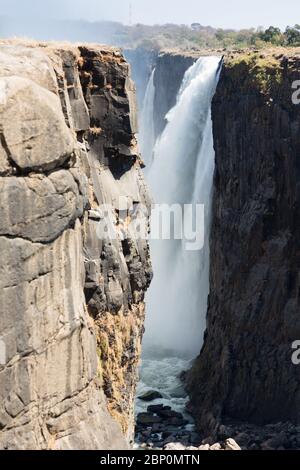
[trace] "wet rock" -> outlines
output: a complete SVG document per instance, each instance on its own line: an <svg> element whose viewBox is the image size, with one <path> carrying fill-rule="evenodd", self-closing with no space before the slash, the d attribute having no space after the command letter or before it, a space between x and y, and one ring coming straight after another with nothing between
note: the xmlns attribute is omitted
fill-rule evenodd
<svg viewBox="0 0 300 470"><path fill-rule="evenodd" d="M283 446L287 443L287 439L285 434L284 433L280 433L278 434L273 436L269 439L266 441L268 445L274 449L278 449L279 447Z"/></svg>
<svg viewBox="0 0 300 470"><path fill-rule="evenodd" d="M251 436L250 438L249 434L241 432L235 436L235 441L241 446L246 447L248 446L250 441L251 441Z"/></svg>
<svg viewBox="0 0 300 470"><path fill-rule="evenodd" d="M171 409L167 407L162 408L164 409L160 409L156 411L157 415L164 419L175 418L179 419L183 419L183 415L182 414Z"/></svg>
<svg viewBox="0 0 300 470"><path fill-rule="evenodd" d="M188 445L190 444L190 435L188 434L184 434L180 436L180 440L183 444Z"/></svg>
<svg viewBox="0 0 300 470"><path fill-rule="evenodd" d="M157 404L159 405L150 405L147 407L147 411L153 413L157 413L161 410L166 409L166 408L171 409L171 407L166 407L162 404Z"/></svg>
<svg viewBox="0 0 300 470"><path fill-rule="evenodd" d="M163 446L164 446L170 443L174 443L177 439L177 436L175 434L171 434L171 435L167 437L164 439L163 440Z"/></svg>
<svg viewBox="0 0 300 470"><path fill-rule="evenodd" d="M251 450L259 450L259 446L255 443L252 443L249 447L248 449Z"/></svg>
<svg viewBox="0 0 300 470"><path fill-rule="evenodd" d="M152 401L156 399L163 398L161 394L157 391L153 390L149 390L151 391L148 391L142 395L138 397L140 400L148 402Z"/></svg>
<svg viewBox="0 0 300 470"><path fill-rule="evenodd" d="M198 444L198 446L201 440L200 437L197 433L193 432L192 431L190 438L191 443L194 444Z"/></svg>
<svg viewBox="0 0 300 470"><path fill-rule="evenodd" d="M274 439L268 439L267 441L263 442L260 446L261 450L276 450L278 446L277 447L276 440Z"/></svg>
<svg viewBox="0 0 300 470"><path fill-rule="evenodd" d="M154 423L152 427L152 431L153 433L162 432L164 430L164 426L159 423Z"/></svg>
<svg viewBox="0 0 300 470"><path fill-rule="evenodd" d="M220 425L218 430L218 434L219 438L223 440L224 439L230 438L232 435L232 428L228 427L230 426Z"/></svg>
<svg viewBox="0 0 300 470"><path fill-rule="evenodd" d="M209 437L206 438L202 440L202 444L204 445L208 444L210 446L214 444L214 442L213 438L209 436Z"/></svg>
<svg viewBox="0 0 300 470"><path fill-rule="evenodd" d="M165 422L163 422L162 425L164 429L163 428L162 434L163 438L169 438L167 437L172 436L176 437L180 435L179 434L180 428L179 428L176 426L165 426ZM174 438L173 441L174 443Z"/></svg>
<svg viewBox="0 0 300 470"><path fill-rule="evenodd" d="M167 420L168 424L175 426L182 427L180 426L184 426L189 423L188 422L187 420L180 418L175 417Z"/></svg>
<svg viewBox="0 0 300 470"><path fill-rule="evenodd" d="M137 417L137 423L141 425L149 426L149 425L157 423L161 423L162 419L161 418L150 413L139 413Z"/></svg>

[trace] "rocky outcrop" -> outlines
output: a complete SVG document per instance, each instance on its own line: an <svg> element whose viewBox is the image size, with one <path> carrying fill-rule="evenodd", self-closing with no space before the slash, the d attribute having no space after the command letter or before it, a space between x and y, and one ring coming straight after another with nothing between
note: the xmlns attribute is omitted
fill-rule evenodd
<svg viewBox="0 0 300 470"><path fill-rule="evenodd" d="M245 421L256 424L276 423L284 421L300 422L300 389L299 368L292 363L292 343L300 338L299 229L300 204L299 193L300 182L299 163L300 140L299 135L299 107L292 103L292 82L299 79L300 58L299 50L274 52L237 54L226 58L212 109L216 162L211 240L211 266L209 303L205 341L201 353L187 379L191 400L191 409L203 434L216 434L220 423L227 421Z"/></svg>
<svg viewBox="0 0 300 470"><path fill-rule="evenodd" d="M149 204L148 193L141 174L136 140L135 95L127 64L118 50L99 46L80 46L4 43L0 45L0 189L0 244L2 256L0 270L0 329L1 353L0 378L0 449L126 449L133 432L133 407L144 316L144 293L152 277L147 242L123 236L124 218L133 204ZM113 223L116 236L111 240L99 232L99 224L104 219L103 204Z"/></svg>

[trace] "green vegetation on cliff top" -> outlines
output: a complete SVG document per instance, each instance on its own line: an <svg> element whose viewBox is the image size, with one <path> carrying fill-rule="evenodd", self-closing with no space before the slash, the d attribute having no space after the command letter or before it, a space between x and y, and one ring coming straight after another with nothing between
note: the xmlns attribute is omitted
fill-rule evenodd
<svg viewBox="0 0 300 470"><path fill-rule="evenodd" d="M282 61L280 60L283 56L280 49L275 49L264 51L264 53L251 51L235 54L227 57L226 62L227 68L231 70L230 75L233 80L236 78L239 83L241 88L244 86L248 89L252 87L258 88L262 93L267 94L272 90L274 91L277 87L279 87L283 79L283 72Z"/></svg>

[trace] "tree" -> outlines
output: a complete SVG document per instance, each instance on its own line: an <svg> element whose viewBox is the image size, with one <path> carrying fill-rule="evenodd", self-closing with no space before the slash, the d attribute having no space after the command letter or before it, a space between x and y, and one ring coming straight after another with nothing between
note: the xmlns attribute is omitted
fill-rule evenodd
<svg viewBox="0 0 300 470"><path fill-rule="evenodd" d="M289 27L289 26L286 28L285 35L287 42L287 44L292 46L296 46L300 45L300 25L298 24L297 24L293 27Z"/></svg>
<svg viewBox="0 0 300 470"><path fill-rule="evenodd" d="M275 45L283 45L285 40L284 36L280 29L281 28L273 27L275 26L270 26L269 28L264 31L259 33L259 35L260 39L266 42L268 42Z"/></svg>

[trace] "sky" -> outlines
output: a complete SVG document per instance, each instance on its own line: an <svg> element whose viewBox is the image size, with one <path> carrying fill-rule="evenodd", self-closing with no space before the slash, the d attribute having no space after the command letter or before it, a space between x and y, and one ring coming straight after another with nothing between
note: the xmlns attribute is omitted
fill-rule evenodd
<svg viewBox="0 0 300 470"><path fill-rule="evenodd" d="M119 21L129 25L130 18L130 3L132 7L132 23L161 24L167 23L188 24L195 22L216 27L242 29L240 28L275 25L284 28L288 25L292 26L296 23L300 23L300 0L250 0L246 1L240 0L0 0L0 16L24 16L33 18L44 17L59 19L85 19L90 21L107 20Z"/></svg>

